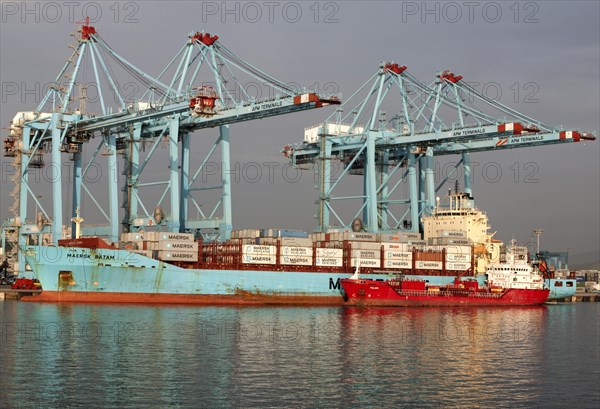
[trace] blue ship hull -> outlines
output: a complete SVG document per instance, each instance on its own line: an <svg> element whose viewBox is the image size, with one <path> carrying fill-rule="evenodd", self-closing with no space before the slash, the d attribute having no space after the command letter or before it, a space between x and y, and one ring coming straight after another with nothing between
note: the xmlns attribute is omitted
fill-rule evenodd
<svg viewBox="0 0 600 409"><path fill-rule="evenodd" d="M248 303L277 304L343 304L339 291L339 280L351 274L335 272L215 269L187 269L124 250L114 250L43 246L26 247L23 255L42 285L44 295L34 298L40 301L71 301L181 303L231 304ZM550 299L565 298L574 294L575 284L569 288L566 283L575 280L554 280L546 280L551 290ZM415 277L437 285L450 284L454 276L438 276L420 275ZM372 279L389 279L389 273L369 274ZM486 277L480 275L478 280L482 286ZM555 286L562 281L562 286Z"/></svg>
<svg viewBox="0 0 600 409"><path fill-rule="evenodd" d="M347 273L303 271L187 269L124 250L113 250L43 246L32 246L24 249L23 255L42 285L43 295L35 298L39 301L74 301L208 303L212 304L227 303L343 304L339 291L339 280L351 276ZM414 276L438 285L449 283L455 278L451 276ZM389 273L369 274L372 279L389 279Z"/></svg>
<svg viewBox="0 0 600 409"><path fill-rule="evenodd" d="M550 290L548 301L556 300L560 300L574 296L576 293L576 279L546 279L545 282Z"/></svg>

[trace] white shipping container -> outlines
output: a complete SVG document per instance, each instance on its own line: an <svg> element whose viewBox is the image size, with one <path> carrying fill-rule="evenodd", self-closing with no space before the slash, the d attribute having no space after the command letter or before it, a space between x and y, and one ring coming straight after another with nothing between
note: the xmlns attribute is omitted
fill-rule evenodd
<svg viewBox="0 0 600 409"><path fill-rule="evenodd" d="M341 257L337 258L334 257L330 258L324 257L326 258L316 258L316 266L320 266L324 267L328 266L335 267L342 267L343 265L343 261Z"/></svg>
<svg viewBox="0 0 600 409"><path fill-rule="evenodd" d="M417 260L416 263L416 268L419 269L440 270L442 270L442 262Z"/></svg>
<svg viewBox="0 0 600 409"><path fill-rule="evenodd" d="M386 259L384 262L384 266L387 268L399 268L408 269L412 268L412 261L408 260L394 260Z"/></svg>
<svg viewBox="0 0 600 409"><path fill-rule="evenodd" d="M249 264L276 264L276 256L267 254L248 254L244 253L242 257L242 262Z"/></svg>
<svg viewBox="0 0 600 409"><path fill-rule="evenodd" d="M403 243L397 242L398 243L383 242L385 243L381 243L383 247L384 251L392 250L395 251L404 251L402 252L410 251L411 245L410 247L407 243Z"/></svg>
<svg viewBox="0 0 600 409"><path fill-rule="evenodd" d="M377 242L359 242L353 241L355 242L350 242L351 248L354 250L379 250L381 247L381 243Z"/></svg>
<svg viewBox="0 0 600 409"><path fill-rule="evenodd" d="M352 253L352 259L358 258L373 259L379 259L380 257L380 250L353 250Z"/></svg>
<svg viewBox="0 0 600 409"><path fill-rule="evenodd" d="M371 242L378 241L378 235L376 234L371 233L349 232L344 232L343 235L343 240L352 241L369 241Z"/></svg>
<svg viewBox="0 0 600 409"><path fill-rule="evenodd" d="M414 240L421 240L421 236L420 233L408 232L400 232L393 234L381 234L381 242L404 242Z"/></svg>
<svg viewBox="0 0 600 409"><path fill-rule="evenodd" d="M287 247L281 247L281 251L280 249L282 255L291 256L303 256L312 257L313 253L313 248L311 247L289 247L285 246Z"/></svg>
<svg viewBox="0 0 600 409"><path fill-rule="evenodd" d="M446 256L446 261L449 262L470 262L471 258L471 254L463 254L447 253Z"/></svg>
<svg viewBox="0 0 600 409"><path fill-rule="evenodd" d="M146 257L151 258L153 257L153 251L151 250L132 250L129 252L141 255Z"/></svg>
<svg viewBox="0 0 600 409"><path fill-rule="evenodd" d="M351 261L351 266L354 267L358 264L359 266L364 267L379 268L380 266L380 259L354 259L354 257Z"/></svg>
<svg viewBox="0 0 600 409"><path fill-rule="evenodd" d="M242 252L245 256L247 254L256 255L269 255L276 256L276 246L260 245L244 245L242 248Z"/></svg>
<svg viewBox="0 0 600 409"><path fill-rule="evenodd" d="M280 242L282 246L301 247L312 247L313 243L312 239L308 238L281 237L283 238L280 238Z"/></svg>
<svg viewBox="0 0 600 409"><path fill-rule="evenodd" d="M160 232L152 231L145 233L145 239L148 241L158 241L159 239Z"/></svg>
<svg viewBox="0 0 600 409"><path fill-rule="evenodd" d="M198 261L198 252L183 252L163 251L159 251L158 256L160 260L169 261L187 261L194 262Z"/></svg>
<svg viewBox="0 0 600 409"><path fill-rule="evenodd" d="M449 246L443 246L443 247L446 251L447 254L455 254L470 255L472 251L472 250L471 246L447 245Z"/></svg>
<svg viewBox="0 0 600 409"><path fill-rule="evenodd" d="M384 259L387 260L408 260L408 261L412 260L412 252L392 251L387 251L385 252L384 253Z"/></svg>
<svg viewBox="0 0 600 409"><path fill-rule="evenodd" d="M453 263L446 263L446 269L449 270L464 271L472 267L470 262L466 263L459 263L455 262Z"/></svg>
<svg viewBox="0 0 600 409"><path fill-rule="evenodd" d="M121 241L123 242L142 241L144 240L144 234L140 233L122 233L121 236Z"/></svg>
<svg viewBox="0 0 600 409"><path fill-rule="evenodd" d="M194 235L190 233L182 233L164 232L160 232L159 235L159 241L165 240L172 241L188 241L193 242L194 240Z"/></svg>
<svg viewBox="0 0 600 409"><path fill-rule="evenodd" d="M442 237L465 238L466 238L466 232L464 231L456 231L444 230L446 231L441 231L440 233Z"/></svg>
<svg viewBox="0 0 600 409"><path fill-rule="evenodd" d="M162 240L158 242L158 250L162 251L167 250L181 252L198 252L198 242L180 241L170 241Z"/></svg>
<svg viewBox="0 0 600 409"><path fill-rule="evenodd" d="M262 245L275 246L278 244L278 240L277 238L273 238L270 237L266 238L261 238L258 240L258 244Z"/></svg>
<svg viewBox="0 0 600 409"><path fill-rule="evenodd" d="M295 256L281 255L280 258L280 262L281 264L290 265L298 265L311 266L312 264L312 256Z"/></svg>
<svg viewBox="0 0 600 409"><path fill-rule="evenodd" d="M343 255L343 249L327 248L318 248L316 249L317 253L316 255L318 259L319 258L329 259L330 258L337 258L342 259Z"/></svg>

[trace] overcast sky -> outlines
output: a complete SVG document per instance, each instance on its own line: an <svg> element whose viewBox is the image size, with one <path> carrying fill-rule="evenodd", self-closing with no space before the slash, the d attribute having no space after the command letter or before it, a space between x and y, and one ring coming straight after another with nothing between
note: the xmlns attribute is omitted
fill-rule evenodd
<svg viewBox="0 0 600 409"><path fill-rule="evenodd" d="M502 91L497 100L545 123L595 132L600 129L600 3L596 1L470 2L310 2L168 2L144 2L92 2L76 2L70 6L62 2L2 2L2 22L0 30L0 80L2 84L1 133L4 139L10 121L16 112L34 110L40 97L28 91L53 80L70 53L71 34L87 12L101 36L119 53L150 74L157 75L183 45L190 31L204 30L219 35L221 42L237 54L280 80L319 88L320 93L334 91L347 98L374 73L381 61L392 60L408 66L411 74L428 83L440 69L450 69L484 88L489 92ZM542 247L553 250L569 250L574 254L600 250L599 141L472 154L473 161L479 164L474 173L474 193L477 205L487 212L499 239L529 241L532 228L543 227ZM285 144L302 141L304 128L322 121L331 114L331 107L231 126L233 160L243 166L255 162L262 166L263 177L256 181L251 173L241 175L233 186L234 228L279 227L312 230L316 224L314 174L306 170L295 184L281 174L286 162L279 152ZM1 158L0 219L7 219L12 201L9 158ZM198 160L216 134L209 132L195 132L193 148ZM482 168L493 161L503 174L494 181L482 174ZM84 217L95 221L98 212L84 195ZM49 184L41 183L35 188L42 201L51 202ZM266 174L270 162L280 163L270 181ZM359 176L346 189L362 185ZM104 204L107 195L98 192ZM70 200L64 207L70 212Z"/></svg>

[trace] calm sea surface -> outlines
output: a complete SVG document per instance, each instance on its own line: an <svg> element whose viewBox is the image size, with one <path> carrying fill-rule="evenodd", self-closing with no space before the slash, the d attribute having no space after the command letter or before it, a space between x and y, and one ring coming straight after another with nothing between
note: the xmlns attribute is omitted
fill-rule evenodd
<svg viewBox="0 0 600 409"><path fill-rule="evenodd" d="M0 303L0 408L137 407L198 407L205 408L254 407L348 407L381 408L404 407L564 407L600 408L600 303L584 303L526 308L401 308L231 308L37 304L6 301Z"/></svg>

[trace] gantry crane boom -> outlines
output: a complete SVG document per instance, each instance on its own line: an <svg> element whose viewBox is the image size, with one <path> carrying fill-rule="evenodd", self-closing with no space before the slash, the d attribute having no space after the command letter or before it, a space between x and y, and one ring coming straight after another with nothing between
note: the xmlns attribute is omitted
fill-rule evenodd
<svg viewBox="0 0 600 409"><path fill-rule="evenodd" d="M479 93L463 81L462 76L446 71L439 72L431 84L422 83L410 74L405 66L394 63L382 63L377 73L364 84L333 114L322 124L306 131L304 143L288 144L282 151L293 165L316 164L319 193L318 204L319 230L324 231L335 225L349 229L353 220L362 213L367 229L373 232L403 229L415 231L419 229L420 217L435 207L435 194L443 185L444 181L436 187L433 175L434 156L460 154L461 158L457 165L463 165L465 192L472 198L470 152L488 151L595 140L595 136L585 132L555 128L518 112ZM333 196L342 179L352 174L363 175L363 195ZM333 206L335 202L361 199L362 205L351 219L343 219ZM408 181L408 196L398 199L391 197L403 181ZM341 161L345 169L333 180L331 161ZM389 209L393 205L404 205L404 213L399 218ZM385 108L397 113L391 120L387 120ZM399 180L391 182L395 173ZM397 101L389 101L394 94Z"/></svg>
<svg viewBox="0 0 600 409"><path fill-rule="evenodd" d="M183 46L158 77L154 77L130 62L107 44L87 19L75 35L74 51L35 111L18 113L11 124L11 132L4 142L5 156L13 157L16 170L15 217L4 223L4 230L17 231L20 247L33 235L38 237L50 233L53 244L63 237L64 192L61 180L71 177L71 206L72 220L85 215L81 208L83 195L89 198L91 206L106 220L106 224L94 227L83 226L83 235L101 235L116 243L119 239L120 224L126 233L155 225L161 230L194 232L208 240L229 238L232 227L232 206L230 150L230 125L240 122L286 114L340 103L336 97L323 97L304 89L296 89L280 81L239 57L220 42L217 36L202 32L191 32ZM48 152L52 155L49 177L52 182L51 209L34 194L29 179L31 169L45 167L44 155ZM219 136L196 169L191 159L192 132L208 128L219 128ZM98 196L104 186L89 187L85 181L88 170L102 157L106 157L108 209ZM169 160L156 164L167 172L163 180L143 181L142 176L150 161L155 160L158 146L167 147ZM220 154L220 183L213 186L195 186L211 157ZM118 85L123 76L133 79L143 92L139 100L126 97ZM220 200L206 208L195 194L207 190L220 191ZM268 89L265 97L252 96L244 88L243 80L261 84ZM88 112L87 89L92 84L98 92L97 113ZM62 170L63 155L69 155L73 163L72 175L68 175ZM158 187L163 190L160 195L147 199L141 191ZM33 218L28 217L29 198L41 212ZM84 157L83 147L91 144L99 140L91 157ZM124 179L117 164L117 152L124 158ZM119 211L119 189L123 192L123 218ZM197 211L196 219L189 216L192 205ZM144 154L145 142L151 144L150 151ZM121 69L122 77L115 75L115 68ZM85 68L92 69L92 74L86 77ZM21 270L25 262L21 256L19 260ZM169 206L168 214L163 208L167 202ZM91 84L84 81L91 77Z"/></svg>

